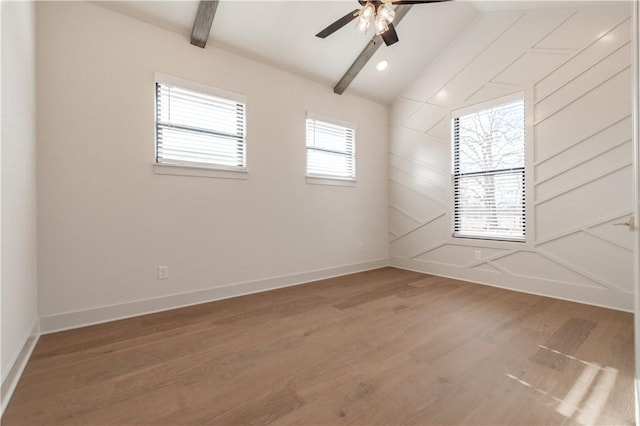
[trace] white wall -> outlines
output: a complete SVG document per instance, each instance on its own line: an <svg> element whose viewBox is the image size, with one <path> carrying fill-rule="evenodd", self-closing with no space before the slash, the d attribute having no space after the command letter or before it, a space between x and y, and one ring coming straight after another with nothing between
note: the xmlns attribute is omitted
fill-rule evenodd
<svg viewBox="0 0 640 426"><path fill-rule="evenodd" d="M56 329L249 291L386 264L388 257L386 231L388 128L388 107L350 95L335 96L330 88L209 46L204 50L190 45L187 38L85 2L38 3L39 259L40 312L43 330ZM235 180L158 175L153 173L154 145L154 72L161 72L248 96L248 180ZM357 123L357 187L315 186L305 182L305 116L307 110ZM157 280L157 265L169 265L169 280Z"/></svg>
<svg viewBox="0 0 640 426"><path fill-rule="evenodd" d="M2 118L1 139L2 143L1 174L1 226L2 234L1 275L1 349L2 389L3 399L9 392L18 373L11 369L24 360L24 352L37 324L37 286L36 155L35 108L35 11L34 4L29 2L2 2L2 63L1 84ZM8 401L2 400L2 409Z"/></svg>
<svg viewBox="0 0 640 426"><path fill-rule="evenodd" d="M634 189L636 198L634 211L637 225L640 217L640 6L638 2L634 2L633 7L632 27L633 59L633 103L634 125L633 133L634 143L634 156L635 166L634 171L635 185ZM637 256L634 263L635 319L634 333L635 337L635 391L636 389L635 410L636 424L640 424L640 260ZM636 253L640 253L640 228L635 232L634 249Z"/></svg>
<svg viewBox="0 0 640 426"><path fill-rule="evenodd" d="M626 310L633 310L632 231L611 224L625 220L632 210L631 37L631 2L603 6L566 9L496 12L484 14L418 79L404 90L391 108L390 184L390 253L392 265L489 284ZM451 239L450 122L452 110L518 91L526 88L530 101L527 107L532 109L533 165L527 177L533 188L527 200L533 213L528 230L530 243L526 246ZM480 249L482 260L475 260L475 251Z"/></svg>

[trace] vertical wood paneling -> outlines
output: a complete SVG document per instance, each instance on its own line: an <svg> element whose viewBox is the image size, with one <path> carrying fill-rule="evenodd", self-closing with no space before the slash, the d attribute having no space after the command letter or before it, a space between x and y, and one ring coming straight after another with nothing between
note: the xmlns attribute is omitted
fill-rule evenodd
<svg viewBox="0 0 640 426"><path fill-rule="evenodd" d="M631 311L631 232L612 223L631 213L631 145L630 4L615 3L610 6L490 13L479 18L442 57L401 94L393 105L390 153L390 199L396 212L390 215L390 228L404 230L394 235L390 247L391 263L417 270L614 307ZM450 114L452 110L518 91L524 87L533 89L534 109L533 166L528 178L535 182L528 201L533 206L535 235L529 235L529 244L522 246L451 238L450 197ZM404 210L423 223L412 226L398 212ZM429 207L424 200L436 200Z"/></svg>

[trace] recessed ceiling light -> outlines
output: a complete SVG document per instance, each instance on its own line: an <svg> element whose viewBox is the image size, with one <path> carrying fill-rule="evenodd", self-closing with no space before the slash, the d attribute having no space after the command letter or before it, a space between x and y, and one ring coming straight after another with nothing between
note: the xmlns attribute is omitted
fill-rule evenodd
<svg viewBox="0 0 640 426"><path fill-rule="evenodd" d="M382 60L376 65L376 69L379 71L381 71L385 70L388 66L388 61L384 60Z"/></svg>

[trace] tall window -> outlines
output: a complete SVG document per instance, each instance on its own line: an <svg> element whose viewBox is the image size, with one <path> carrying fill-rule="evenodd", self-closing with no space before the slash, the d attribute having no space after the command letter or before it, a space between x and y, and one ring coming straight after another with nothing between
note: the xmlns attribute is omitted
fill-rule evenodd
<svg viewBox="0 0 640 426"><path fill-rule="evenodd" d="M526 237L525 220L525 106L523 98L466 114L453 117L453 133L454 157L453 172L454 194L454 237L490 239L524 242Z"/></svg>
<svg viewBox="0 0 640 426"><path fill-rule="evenodd" d="M156 82L156 163L176 165L239 170L245 169L245 104L237 100L224 98L163 82Z"/></svg>
<svg viewBox="0 0 640 426"><path fill-rule="evenodd" d="M355 130L350 126L345 126L324 121L309 116L306 121L306 167L308 176L313 176L344 179L355 179Z"/></svg>

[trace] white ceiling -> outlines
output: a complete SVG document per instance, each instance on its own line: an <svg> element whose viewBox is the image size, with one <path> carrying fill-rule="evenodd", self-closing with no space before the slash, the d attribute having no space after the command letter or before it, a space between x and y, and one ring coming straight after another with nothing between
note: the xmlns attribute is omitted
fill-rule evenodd
<svg viewBox="0 0 640 426"><path fill-rule="evenodd" d="M220 0L207 45L215 45L253 59L332 86L337 83L371 38L371 34L365 36L355 29L355 24L350 24L325 39L316 38L315 34L335 20L358 7L356 0L326 1L252 1ZM473 3L464 1L415 5L396 29L401 41L389 47L383 45L346 90L388 104L401 90L418 76L443 51L450 45L480 13ZM187 44L197 8L198 1L101 1L96 4L184 35ZM389 67L384 71L377 71L375 65L382 59L389 61Z"/></svg>
<svg viewBox="0 0 640 426"><path fill-rule="evenodd" d="M253 0L220 0L207 45L215 45L247 57L334 87L371 38L371 34L365 36L355 29L355 24L350 24L325 39L314 37L317 32L359 6L356 0ZM608 1L580 1L474 0L470 1L459 0L440 3L415 5L396 29L401 41L389 47L383 45L349 86L347 92L358 94L383 103L390 103L402 89L418 77L482 13L490 13L498 11L549 8L574 8L580 6L604 4ZM110 0L93 2L99 5L183 35L187 44L199 1L184 0L178 1L124 1ZM389 67L384 71L377 71L375 65L382 59L389 61Z"/></svg>

